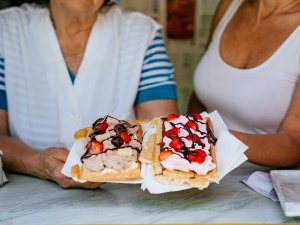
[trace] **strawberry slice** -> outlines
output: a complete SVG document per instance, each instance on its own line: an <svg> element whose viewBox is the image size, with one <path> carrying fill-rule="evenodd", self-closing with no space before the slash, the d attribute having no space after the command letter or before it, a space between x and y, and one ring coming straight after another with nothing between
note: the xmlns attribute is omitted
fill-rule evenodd
<svg viewBox="0 0 300 225"><path fill-rule="evenodd" d="M190 141L194 141L193 136L189 134L186 138L185 136L186 139Z"/></svg>
<svg viewBox="0 0 300 225"><path fill-rule="evenodd" d="M91 154L98 154L102 152L103 150L103 144L100 142L96 140L92 140L94 141L91 141L91 145L89 146L91 146L90 151Z"/></svg>
<svg viewBox="0 0 300 225"><path fill-rule="evenodd" d="M178 115L174 114L169 114L167 118L168 123L169 122L173 120L178 118Z"/></svg>
<svg viewBox="0 0 300 225"><path fill-rule="evenodd" d="M195 134L193 134L193 138L196 143L200 145L201 144L201 140L200 137Z"/></svg>
<svg viewBox="0 0 300 225"><path fill-rule="evenodd" d="M173 128L165 132L164 131L164 136L166 136L172 138L177 138L177 137L179 133L179 130L181 129L174 127L176 128Z"/></svg>
<svg viewBox="0 0 300 225"><path fill-rule="evenodd" d="M205 161L207 155L206 155L205 151L204 151L201 149L197 149L195 150L190 152L190 154L188 156L189 161L192 162L198 163L201 164Z"/></svg>
<svg viewBox="0 0 300 225"><path fill-rule="evenodd" d="M192 114L192 116L196 121L200 121L203 120L202 116L199 114Z"/></svg>
<svg viewBox="0 0 300 225"><path fill-rule="evenodd" d="M166 159L171 155L174 153L170 150L166 150L166 151L161 152L159 156L159 161L162 161Z"/></svg>
<svg viewBox="0 0 300 225"><path fill-rule="evenodd" d="M170 142L169 146L174 149L177 150L179 150L183 145L183 144L180 140L179 138L175 138Z"/></svg>
<svg viewBox="0 0 300 225"><path fill-rule="evenodd" d="M101 133L101 134L105 133L107 128L108 128L108 124L106 122L102 122L97 124L96 124L94 128L95 131Z"/></svg>
<svg viewBox="0 0 300 225"><path fill-rule="evenodd" d="M186 124L190 129L197 130L197 124L193 121L188 121Z"/></svg>
<svg viewBox="0 0 300 225"><path fill-rule="evenodd" d="M120 135L122 139L125 143L129 143L131 139L127 132L122 132Z"/></svg>

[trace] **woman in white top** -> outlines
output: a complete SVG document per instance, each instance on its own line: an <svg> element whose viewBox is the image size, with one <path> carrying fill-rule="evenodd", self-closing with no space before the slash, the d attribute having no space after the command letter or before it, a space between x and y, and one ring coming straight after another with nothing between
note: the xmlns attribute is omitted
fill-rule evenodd
<svg viewBox="0 0 300 225"><path fill-rule="evenodd" d="M60 172L72 144L74 132L78 129L89 126L98 118L109 115L122 119L148 118L171 113L177 113L175 84L173 77L173 68L167 56L160 30L160 26L150 18L138 13L123 12L118 6L101 7L109 1L103 0L78 0L74 1L56 0L52 0L45 6L29 4L0 11L0 148L3 152L4 168L8 170L27 174L54 181L63 187L78 187L95 188L99 185L94 183L79 184L64 176Z"/></svg>
<svg viewBox="0 0 300 225"><path fill-rule="evenodd" d="M299 80L300 70L300 0L222 0L218 7L213 20L209 45L195 72L194 79L194 86L195 90L190 100L189 111L196 112L217 110L234 135L248 145L249 149L246 154L251 162L267 166L285 167L294 166L300 163L300 84Z"/></svg>

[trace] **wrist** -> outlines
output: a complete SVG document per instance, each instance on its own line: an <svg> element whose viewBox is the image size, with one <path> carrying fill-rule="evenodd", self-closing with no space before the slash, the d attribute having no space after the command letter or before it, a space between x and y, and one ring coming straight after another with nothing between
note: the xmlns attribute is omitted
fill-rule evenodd
<svg viewBox="0 0 300 225"><path fill-rule="evenodd" d="M41 152L35 152L31 157L32 162L32 166L31 170L33 174L31 175L44 179L48 179L48 178L45 172L44 167L44 160L43 153Z"/></svg>
<svg viewBox="0 0 300 225"><path fill-rule="evenodd" d="M27 153L25 157L23 154L22 161L22 168L20 168L24 171L19 171L25 174L31 175L37 177L44 179L46 179L45 175L42 168L43 168L43 164L41 158L41 152L38 152L33 150L28 152Z"/></svg>

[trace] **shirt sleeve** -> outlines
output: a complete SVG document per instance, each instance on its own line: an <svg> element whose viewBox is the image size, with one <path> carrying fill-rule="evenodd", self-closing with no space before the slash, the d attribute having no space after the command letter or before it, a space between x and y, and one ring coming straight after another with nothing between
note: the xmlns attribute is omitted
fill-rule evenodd
<svg viewBox="0 0 300 225"><path fill-rule="evenodd" d="M8 110L7 103L6 89L5 82L5 63L3 54L3 50L1 41L0 42L0 109L4 110ZM0 25L0 41L1 40L4 40L1 38L2 36L1 23Z"/></svg>
<svg viewBox="0 0 300 225"><path fill-rule="evenodd" d="M167 54L162 35L160 30L158 30L155 35L146 52L142 68L140 81L137 96L134 104L139 104L147 101L165 99L177 99L176 90L176 84L174 80L174 68Z"/></svg>

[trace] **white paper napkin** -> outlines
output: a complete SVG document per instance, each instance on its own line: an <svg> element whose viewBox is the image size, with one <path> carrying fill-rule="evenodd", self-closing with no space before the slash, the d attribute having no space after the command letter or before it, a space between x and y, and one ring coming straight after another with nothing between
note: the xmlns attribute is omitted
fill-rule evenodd
<svg viewBox="0 0 300 225"><path fill-rule="evenodd" d="M255 171L249 176L247 180L242 180L243 183L258 193L266 197L271 199L274 202L279 201L275 191L273 187L270 174L266 172L259 171Z"/></svg>
<svg viewBox="0 0 300 225"><path fill-rule="evenodd" d="M244 153L248 148L248 147L239 140L229 133L228 129L221 117L217 111L213 111L213 112L209 114L205 112L200 114L204 117L210 117L212 121L214 128L214 133L218 140L216 144L216 150L217 168L219 180L221 180L224 176L247 160L247 158ZM147 165L144 176L144 182L141 187L143 190L148 189L149 193L156 194L178 191L193 188L190 184L178 185L165 185L160 183L155 180L153 174L151 165ZM151 134L151 133L155 132L155 129L150 130L147 126L151 126L148 124L144 124L144 130L148 130L147 136L144 136L144 143Z"/></svg>
<svg viewBox="0 0 300 225"><path fill-rule="evenodd" d="M82 163L80 159L83 153L85 147L85 143L84 139L79 139L74 142L71 148L70 152L62 170L61 169L62 174L63 174L68 177L71 177L71 170L72 166L78 164L80 168L82 165ZM78 180L78 182L87 182L84 180Z"/></svg>

